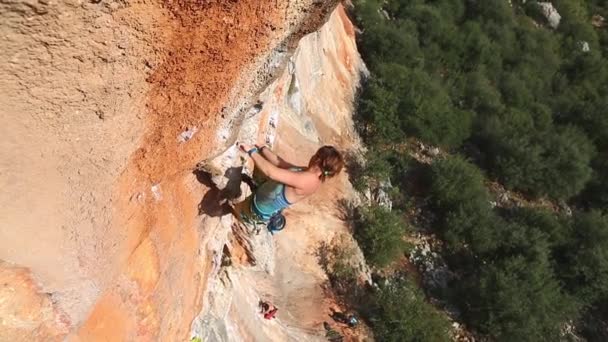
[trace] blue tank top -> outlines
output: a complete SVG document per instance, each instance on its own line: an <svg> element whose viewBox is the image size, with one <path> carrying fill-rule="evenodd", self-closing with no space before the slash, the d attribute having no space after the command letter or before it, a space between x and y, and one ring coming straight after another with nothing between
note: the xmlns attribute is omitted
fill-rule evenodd
<svg viewBox="0 0 608 342"><path fill-rule="evenodd" d="M252 202L252 211L262 220L267 221L275 214L291 205L291 203L286 199L285 192L285 185L281 183L272 180L268 180L259 186L258 187L254 194ZM291 168L290 170L298 172L302 171L302 168Z"/></svg>

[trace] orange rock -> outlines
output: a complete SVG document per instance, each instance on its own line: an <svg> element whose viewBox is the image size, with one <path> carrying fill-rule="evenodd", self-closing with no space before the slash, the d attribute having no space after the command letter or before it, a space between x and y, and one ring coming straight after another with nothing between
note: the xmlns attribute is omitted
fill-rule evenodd
<svg viewBox="0 0 608 342"><path fill-rule="evenodd" d="M32 277L28 269L14 266L0 260L0 340L7 341L61 341L69 331L70 323L66 315L55 307L50 294L42 292Z"/></svg>

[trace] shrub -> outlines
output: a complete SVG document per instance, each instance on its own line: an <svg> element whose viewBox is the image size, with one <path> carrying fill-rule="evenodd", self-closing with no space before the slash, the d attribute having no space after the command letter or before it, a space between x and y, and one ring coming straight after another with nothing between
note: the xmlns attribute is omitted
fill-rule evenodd
<svg viewBox="0 0 608 342"><path fill-rule="evenodd" d="M465 250L474 254L486 253L494 249L499 241L497 234L502 222L498 216L486 206L479 206L473 203L463 203L454 210L447 214L442 225L442 235L450 251L455 252Z"/></svg>
<svg viewBox="0 0 608 342"><path fill-rule="evenodd" d="M411 281L404 279L396 279L381 287L375 296L376 309L371 318L373 330L376 338L381 341L405 342L409 341L424 342L446 341L450 340L449 333L449 322L446 317L436 310L433 306L426 302L424 294Z"/></svg>
<svg viewBox="0 0 608 342"><path fill-rule="evenodd" d="M496 88L492 86L490 82L482 72L477 71L469 74L467 78L467 82L463 86L465 89L465 98L466 106L481 114L493 114L502 112L504 110L504 106L502 103L501 95Z"/></svg>
<svg viewBox="0 0 608 342"><path fill-rule="evenodd" d="M481 267L480 271L470 278L461 280L461 306L466 308L465 316L479 331L492 335L498 341L544 341L559 340L560 325L576 312L576 306L573 300L561 292L558 282L554 277L549 264L545 249L544 253L527 256L517 255L486 264Z"/></svg>
<svg viewBox="0 0 608 342"><path fill-rule="evenodd" d="M566 243L559 251L561 256L558 260L559 266L558 270L561 278L566 283L566 288L585 304L593 304L597 299L608 297L608 217L599 211L575 213Z"/></svg>
<svg viewBox="0 0 608 342"><path fill-rule="evenodd" d="M385 266L396 259L404 250L406 246L403 238L407 230L407 226L402 218L400 213L396 211L391 211L383 207L375 205L367 208L361 208L359 211L359 216L356 220L355 225L355 236L368 262L373 265L379 267Z"/></svg>
<svg viewBox="0 0 608 342"><path fill-rule="evenodd" d="M479 254L473 265L467 265L465 276L456 283L457 291L456 300L464 310L467 320L480 331L492 335L497 341L521 341L560 340L560 327L565 322L577 318L580 308L580 299L564 290L555 272L563 267L554 260L563 255L562 245L567 239L569 227L566 221L548 212L540 210L518 208L504 212L506 220L497 215L494 216L497 220L494 226L496 242L492 249Z"/></svg>
<svg viewBox="0 0 608 342"><path fill-rule="evenodd" d="M337 246L331 250L331 277L336 279L336 281L347 282L347 283L356 281L357 275L357 271L353 262L355 252L354 248L345 241L342 241L334 246Z"/></svg>
<svg viewBox="0 0 608 342"><path fill-rule="evenodd" d="M484 185L483 176L479 169L472 164L459 157L451 157L436 162L431 166L431 184L430 188L431 202L440 215L440 225L442 234L450 249L455 250L463 248L467 245L473 253L483 252L493 248L496 242L495 227L498 219L491 210L490 197Z"/></svg>
<svg viewBox="0 0 608 342"><path fill-rule="evenodd" d="M567 127L555 130L551 127L538 131L534 117L524 112L513 110L507 115L495 116L488 119L480 133L482 147L488 160L491 172L508 187L536 195L547 195L554 198L567 199L579 193L590 179L592 171L589 165L594 152L593 146L585 135L573 127Z"/></svg>
<svg viewBox="0 0 608 342"><path fill-rule="evenodd" d="M365 153L364 162L360 165L356 176L358 177L352 179L353 185L358 191L365 191L372 183L376 183L390 180L393 172L394 166L393 164L389 162L389 153L371 148Z"/></svg>
<svg viewBox="0 0 608 342"><path fill-rule="evenodd" d="M601 208L608 208L608 158L605 156L600 156L594 163L594 173L590 181L578 200L590 208L600 209Z"/></svg>
<svg viewBox="0 0 608 342"><path fill-rule="evenodd" d="M537 231L543 233L546 237L547 241L552 248L560 246L566 241L569 227L568 222L563 218L545 209L525 208L516 207L509 210L505 215L508 221L517 225L528 227L527 229Z"/></svg>
<svg viewBox="0 0 608 342"><path fill-rule="evenodd" d="M460 157L448 157L448 158L436 161L431 168L431 182L430 195L435 208L442 214L446 214L450 211L458 209L464 203L468 203L478 208L489 208L489 195L483 183L484 178L480 170L474 165Z"/></svg>
<svg viewBox="0 0 608 342"><path fill-rule="evenodd" d="M381 78L375 78L370 80L364 89L359 100L357 115L355 118L360 133L365 141L372 146L377 145L382 145L394 142L404 138L405 134L401 128L401 124L399 118L398 103L399 92L394 89L393 85L385 83ZM395 71L397 75L399 71Z"/></svg>
<svg viewBox="0 0 608 342"><path fill-rule="evenodd" d="M454 0L358 0L355 7L358 24L364 33L358 37L363 56L373 76L362 92L358 118L365 142L375 148L400 145L407 135L444 147L455 148L466 142L475 159L490 175L510 188L532 195L566 200L576 196L576 204L603 209L608 205L608 168L605 153L608 142L608 121L605 117L608 98L608 30L592 27L590 17L596 13L608 18L608 8L602 0L554 0L554 4L563 18L558 30L537 26L533 19L542 20L537 6L521 1L506 2ZM461 158L450 158L433 164L429 173L429 192L432 210L436 211L439 236L446 242L447 261L460 278L454 287L460 289L457 302L472 326L501 340L559 340L559 328L566 320L575 318L580 304L592 307L586 312L588 321L601 322L607 313L596 308L606 303L605 256L605 217L599 213L576 214L572 220L535 210L517 209L506 211L492 209L481 171ZM385 155L370 164L376 174L389 177L402 189L404 184L395 158ZM370 241L389 240L381 233L373 233ZM387 340L400 338L385 328ZM582 51L583 42L589 43L590 51Z"/></svg>

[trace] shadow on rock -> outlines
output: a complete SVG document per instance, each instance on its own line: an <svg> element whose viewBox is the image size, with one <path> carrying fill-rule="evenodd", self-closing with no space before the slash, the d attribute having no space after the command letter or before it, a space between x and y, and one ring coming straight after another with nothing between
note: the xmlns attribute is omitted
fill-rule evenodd
<svg viewBox="0 0 608 342"><path fill-rule="evenodd" d="M211 217L220 217L230 213L230 206L228 202L241 196L241 190L240 188L242 167L232 167L227 169L223 176L228 180L224 187L221 189L213 181L213 177L210 172L198 169L193 171L193 173L199 182L210 189L206 192L198 206L198 215L207 215Z"/></svg>

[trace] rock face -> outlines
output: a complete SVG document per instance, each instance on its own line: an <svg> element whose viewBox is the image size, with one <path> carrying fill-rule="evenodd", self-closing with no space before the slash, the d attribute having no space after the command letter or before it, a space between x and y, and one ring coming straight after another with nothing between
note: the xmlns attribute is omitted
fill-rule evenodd
<svg viewBox="0 0 608 342"><path fill-rule="evenodd" d="M0 337L7 341L23 340L30 341L59 341L68 332L69 321L63 313L57 310L53 304L53 295L49 293L43 293L27 269L13 266L0 261L0 278L3 282L0 286L0 311L2 318L0 325Z"/></svg>
<svg viewBox="0 0 608 342"><path fill-rule="evenodd" d="M366 199L369 204L373 203L381 206L389 210L392 210L392 201L389 193L393 187L389 179L386 181L382 181L374 187L371 187L366 190L365 195Z"/></svg>
<svg viewBox="0 0 608 342"><path fill-rule="evenodd" d="M335 200L353 195L344 173L337 179L330 180L319 193L287 210L287 228L270 238L265 231L248 239L246 245L255 260L255 266L233 262L231 266L214 268L203 302L203 310L193 324L192 335L211 341L311 341L324 340L321 323L329 314L328 302L320 289L326 278L316 259L315 250L322 242L330 242L335 235L346 232L346 226L337 217ZM356 87L365 68L356 50L353 27L340 5L320 30L305 37L300 43L284 72L260 95L258 103L263 103L262 110L252 110L243 121L237 139L246 142L270 143L278 153L296 164L305 165L308 159L321 144L333 144L343 148L356 147L358 143L351 118ZM251 169L231 148L207 163L217 170L236 168ZM269 300L279 307L277 319L271 322L264 320L257 310L259 300ZM234 221L230 219L220 220L222 226L212 244L219 249L227 236L235 235ZM240 246L230 238L228 244L233 260ZM227 180L216 179L221 184L229 184ZM248 195L245 186L241 196Z"/></svg>
<svg viewBox="0 0 608 342"><path fill-rule="evenodd" d="M234 266L228 271L222 267L226 249L238 260L239 250L231 232L232 220L214 200L234 187L233 176L243 165L233 145L236 139L272 142L280 153L295 156L294 162L303 162L323 142L347 147L357 143L350 119L355 88L364 67L356 51L353 28L341 7L331 15L331 21L320 29L337 2L307 0L264 2L246 0L235 2L139 2L104 0L87 2L18 0L0 3L0 32L4 38L0 68L0 175L2 212L0 220L0 304L0 317L13 317L0 323L0 340L94 340L185 340L191 332L193 319L204 308L194 326L203 324L223 341L258 334L263 337L317 336L306 331L319 316L310 306L323 304L324 298L317 285L324 279L310 254L315 243L343 227L335 217L331 200L345 195L346 179L338 179L316 198L296 207L287 215L288 227L275 241L276 260L299 260L291 263L276 263L267 288L290 282L299 285L281 290L279 319L260 331L257 315L242 303L254 303L266 290L258 275L266 271ZM216 162L215 185L193 170L200 161ZM24 306L27 310L14 310L14 306Z"/></svg>

